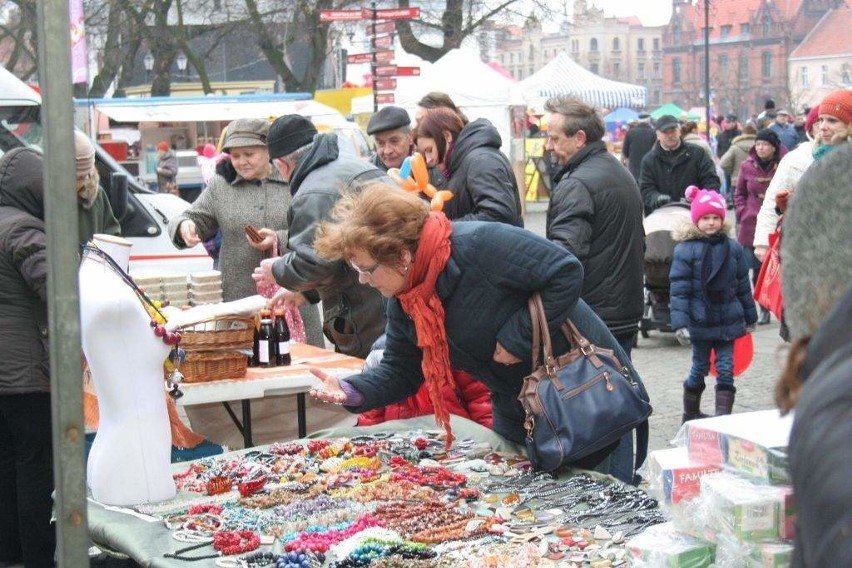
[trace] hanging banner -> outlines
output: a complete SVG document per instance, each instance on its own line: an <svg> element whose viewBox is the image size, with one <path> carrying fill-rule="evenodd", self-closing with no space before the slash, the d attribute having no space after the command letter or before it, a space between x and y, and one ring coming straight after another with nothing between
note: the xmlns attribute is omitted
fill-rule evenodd
<svg viewBox="0 0 852 568"><path fill-rule="evenodd" d="M69 6L70 16L71 56L72 84L84 83L88 83L88 61L85 28L85 18L82 0L70 0Z"/></svg>

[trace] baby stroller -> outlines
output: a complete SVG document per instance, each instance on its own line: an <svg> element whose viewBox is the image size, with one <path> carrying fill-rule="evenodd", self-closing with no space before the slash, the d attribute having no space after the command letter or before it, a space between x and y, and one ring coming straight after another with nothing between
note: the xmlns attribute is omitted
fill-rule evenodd
<svg viewBox="0 0 852 568"><path fill-rule="evenodd" d="M672 237L672 231L683 224L691 221L689 204L684 202L675 202L656 209L645 218L643 223L645 235L644 272L644 296L645 300L643 316L640 322L640 332L643 338L647 338L652 329L672 333L669 302L670 284L669 275L673 258L674 249L676 244Z"/></svg>

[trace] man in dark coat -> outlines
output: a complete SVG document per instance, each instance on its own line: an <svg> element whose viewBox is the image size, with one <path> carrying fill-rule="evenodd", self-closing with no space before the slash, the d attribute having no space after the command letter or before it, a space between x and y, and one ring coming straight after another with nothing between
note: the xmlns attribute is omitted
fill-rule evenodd
<svg viewBox="0 0 852 568"><path fill-rule="evenodd" d="M603 121L594 108L574 97L561 96L548 101L545 108L549 112L547 149L552 151L562 168L552 193L547 215L546 234L548 239L562 245L581 261L584 271L581 297L603 321L629 357L643 311L643 263L644 235L641 197L636 183L631 175L608 150L602 139L605 132ZM631 471L617 466L628 462L633 448L632 434L624 437L614 454L611 473L623 481L636 482Z"/></svg>
<svg viewBox="0 0 852 568"><path fill-rule="evenodd" d="M656 135L654 129L650 123L650 115L646 113L640 114L638 123L627 132L623 141L622 154L623 159L627 161L628 170L637 182L639 178L641 162L644 157L651 149L656 141Z"/></svg>
<svg viewBox="0 0 852 568"><path fill-rule="evenodd" d="M3 371L0 375L0 565L21 563L26 566L52 566L56 539L51 521L53 478L50 383L48 343L46 238L44 220L44 194L42 156L36 149L15 147L0 159L0 298L0 314L3 324L0 334L0 358L3 362Z"/></svg>
<svg viewBox="0 0 852 568"><path fill-rule="evenodd" d="M264 261L255 275L267 278L270 271L279 285L285 289L282 294L298 292L323 301L323 331L339 352L362 358L367 356L374 341L383 333L385 325L385 303L377 291L360 283L358 273L344 262L329 262L316 255L313 246L317 224L327 217L342 192L359 188L368 183L376 181L393 184L393 180L378 168L353 156L340 153L335 133L318 134L311 121L300 115L283 115L270 126L267 142L270 157L282 176L289 181L293 197L288 214L288 252L274 261ZM294 294L285 299L305 301Z"/></svg>
<svg viewBox="0 0 852 568"><path fill-rule="evenodd" d="M602 138L605 131L603 121L594 108L574 97L558 97L548 101L545 108L549 111L547 148L553 152L561 166L557 184L552 191L547 215L546 238L562 245L582 262L584 270L582 297L601 318L629 355L643 310L643 248L642 201L636 182L609 152Z"/></svg>
<svg viewBox="0 0 852 568"><path fill-rule="evenodd" d="M650 212L672 201L680 201L684 196L685 189L692 184L700 188L718 190L721 184L711 157L699 146L681 141L680 125L677 119L670 115L664 115L657 120L656 128L657 142L652 149L643 159L640 174L639 185L646 213Z"/></svg>
<svg viewBox="0 0 852 568"><path fill-rule="evenodd" d="M725 154L730 147L733 140L742 133L740 130L737 123L737 116L733 114L728 114L726 117L725 128L717 136L717 142L716 155L720 158Z"/></svg>
<svg viewBox="0 0 852 568"><path fill-rule="evenodd" d="M367 126L367 133L373 137L376 145L376 152L370 156L369 161L382 171L386 172L391 168L400 168L405 158L415 153L416 147L413 140L410 117L407 111L399 107L393 106L387 106L376 112L370 119ZM438 168L428 167L429 181L434 187L439 188L443 186L445 182L443 176Z"/></svg>

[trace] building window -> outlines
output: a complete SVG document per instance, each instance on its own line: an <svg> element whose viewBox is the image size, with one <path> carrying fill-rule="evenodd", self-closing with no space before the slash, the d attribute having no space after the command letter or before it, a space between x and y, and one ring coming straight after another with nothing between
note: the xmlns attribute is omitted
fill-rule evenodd
<svg viewBox="0 0 852 568"><path fill-rule="evenodd" d="M676 83L681 83L681 62L679 58L675 58L672 62L673 82Z"/></svg>
<svg viewBox="0 0 852 568"><path fill-rule="evenodd" d="M681 42L681 25L679 21L674 23L673 28L673 41L675 45L679 45ZM655 48L656 51L656 45Z"/></svg>
<svg viewBox="0 0 852 568"><path fill-rule="evenodd" d="M660 39L658 38L654 38L653 41L653 50L655 51L659 51L660 49Z"/></svg>
<svg viewBox="0 0 852 568"><path fill-rule="evenodd" d="M638 63L637 73L638 79L643 80L645 79L645 63L639 62L641 63Z"/></svg>
<svg viewBox="0 0 852 568"><path fill-rule="evenodd" d="M529 62L533 62L535 58L535 53L534 46L530 44L529 48L528 59Z"/></svg>
<svg viewBox="0 0 852 568"><path fill-rule="evenodd" d="M844 63L842 69L842 76L841 81L843 85L849 85L852 81L850 78L850 69L848 64Z"/></svg>
<svg viewBox="0 0 852 568"><path fill-rule="evenodd" d="M741 32L741 35L748 35L750 32L750 24L748 23L743 23L740 28Z"/></svg>
<svg viewBox="0 0 852 568"><path fill-rule="evenodd" d="M728 56L727 54L720 54L718 58L718 70L720 74L727 75L729 63Z"/></svg>
<svg viewBox="0 0 852 568"><path fill-rule="evenodd" d="M739 57L738 79L740 83L747 81L749 73L749 58L746 53L742 53Z"/></svg>
<svg viewBox="0 0 852 568"><path fill-rule="evenodd" d="M829 83L829 69L827 65L822 65L821 68L821 82L823 86L828 85Z"/></svg>
<svg viewBox="0 0 852 568"><path fill-rule="evenodd" d="M637 41L637 50L642 53L645 49L644 40L644 38L638 38Z"/></svg>
<svg viewBox="0 0 852 568"><path fill-rule="evenodd" d="M579 40L575 39L571 39L571 48L572 52L576 53L579 52Z"/></svg>
<svg viewBox="0 0 852 568"><path fill-rule="evenodd" d="M770 36L772 29L772 21L770 15L765 15L762 22L762 30L764 36Z"/></svg>
<svg viewBox="0 0 852 568"><path fill-rule="evenodd" d="M618 38L614 38L612 43L612 47L613 51L620 51L620 39Z"/></svg>
<svg viewBox="0 0 852 568"><path fill-rule="evenodd" d="M514 53L509 53L509 60L510 64L514 64Z"/></svg>
<svg viewBox="0 0 852 568"><path fill-rule="evenodd" d="M590 41L590 51L593 52L597 52L598 50L598 42L596 38L592 38Z"/></svg>
<svg viewBox="0 0 852 568"><path fill-rule="evenodd" d="M615 78L620 78L620 63L618 62L614 62L613 65L613 74Z"/></svg>
<svg viewBox="0 0 852 568"><path fill-rule="evenodd" d="M772 75L772 54L769 52L763 52L762 57L762 78L770 78Z"/></svg>
<svg viewBox="0 0 852 568"><path fill-rule="evenodd" d="M660 65L658 62L654 62L656 63L653 63L653 74L652 78L655 79L660 79Z"/></svg>
<svg viewBox="0 0 852 568"><path fill-rule="evenodd" d="M801 85L803 87L809 87L808 67L803 65L800 69Z"/></svg>
<svg viewBox="0 0 852 568"><path fill-rule="evenodd" d="M598 74L599 72L599 64L597 63L594 63L590 64L590 71L595 74Z"/></svg>
<svg viewBox="0 0 852 568"><path fill-rule="evenodd" d="M720 28L721 37L729 37L731 33L732 29L732 25L722 25Z"/></svg>

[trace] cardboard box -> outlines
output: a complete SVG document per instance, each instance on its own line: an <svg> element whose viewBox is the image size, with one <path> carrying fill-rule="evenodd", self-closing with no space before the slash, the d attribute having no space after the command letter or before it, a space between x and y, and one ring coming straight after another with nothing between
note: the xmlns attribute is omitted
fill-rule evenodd
<svg viewBox="0 0 852 568"><path fill-rule="evenodd" d="M721 465L707 465L695 462L690 459L686 448L671 448L651 452L649 456L650 483L652 488L658 491L660 500L666 503L675 504L691 500L699 495L700 489L700 480L703 475L721 470Z"/></svg>
<svg viewBox="0 0 852 568"><path fill-rule="evenodd" d="M768 485L757 485L748 479L728 473L722 472L704 476L701 480L701 500L706 509L710 525L722 534L746 541L753 541L778 538L780 513L785 499L785 492L780 488Z"/></svg>
<svg viewBox="0 0 852 568"><path fill-rule="evenodd" d="M715 561L715 545L700 540L677 531L671 523L664 523L650 527L643 532L629 540L626 544L632 560L631 565L636 568L710 568Z"/></svg>

